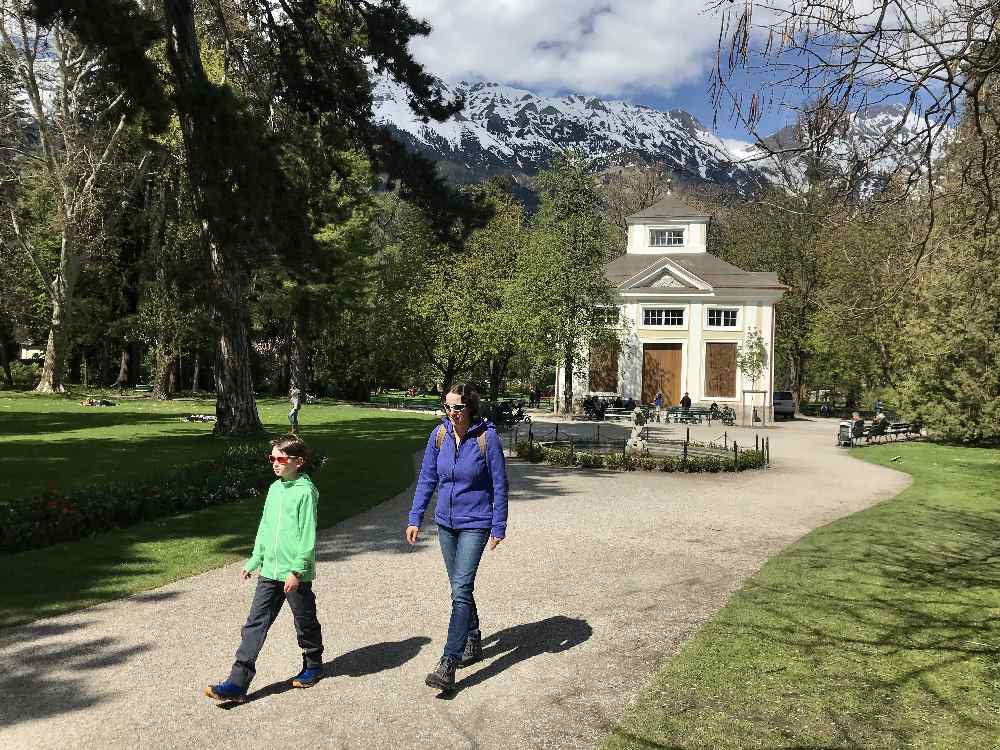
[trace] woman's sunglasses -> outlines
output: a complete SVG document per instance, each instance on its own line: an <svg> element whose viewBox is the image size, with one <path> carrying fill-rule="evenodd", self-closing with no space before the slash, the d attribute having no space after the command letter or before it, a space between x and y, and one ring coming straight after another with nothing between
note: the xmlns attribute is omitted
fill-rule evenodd
<svg viewBox="0 0 1000 750"><path fill-rule="evenodd" d="M272 464L276 463L280 465L287 465L291 459L296 458L292 456L275 456L269 453L266 458Z"/></svg>
<svg viewBox="0 0 1000 750"><path fill-rule="evenodd" d="M442 405L445 412L454 413L456 414L461 412L467 408L469 404L451 404L445 403Z"/></svg>

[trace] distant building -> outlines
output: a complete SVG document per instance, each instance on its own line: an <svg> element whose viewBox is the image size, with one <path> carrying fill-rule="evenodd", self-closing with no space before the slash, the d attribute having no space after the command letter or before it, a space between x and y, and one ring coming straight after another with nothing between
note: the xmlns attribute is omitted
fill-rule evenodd
<svg viewBox="0 0 1000 750"><path fill-rule="evenodd" d="M589 393L613 393L651 403L658 389L663 393L665 405L676 405L686 391L695 404L728 404L740 409L743 390L772 390L775 323L774 308L786 289L774 273L749 273L708 253L706 241L709 215L694 210L670 195L628 218L627 252L606 266L608 278L617 287L622 315L627 327L626 340L620 350L590 350L587 365L574 372L574 397L581 397ZM760 332L767 352L765 371L756 385L744 380L736 365L737 346L751 326ZM564 370L560 365L557 372L557 404L563 399Z"/></svg>

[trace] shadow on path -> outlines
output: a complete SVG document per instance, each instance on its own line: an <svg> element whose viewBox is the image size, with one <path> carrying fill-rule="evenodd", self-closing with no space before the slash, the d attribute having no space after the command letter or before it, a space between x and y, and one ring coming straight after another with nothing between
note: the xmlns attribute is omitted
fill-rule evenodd
<svg viewBox="0 0 1000 750"><path fill-rule="evenodd" d="M416 636L400 641L384 642L363 647L340 655L330 661L323 663L324 679L341 676L362 677L397 668L416 657L424 646L431 642L431 638L424 636ZM248 694L246 703L285 693L293 689L290 678L266 686ZM230 703L219 703L220 709L229 710L242 704Z"/></svg>
<svg viewBox="0 0 1000 750"><path fill-rule="evenodd" d="M440 694L440 698L451 699L462 690L476 686L515 665L528 659L547 653L558 653L580 645L591 637L593 630L585 620L557 615L537 622L519 625L500 631L484 639L484 660L503 654L477 671L458 681L452 691Z"/></svg>

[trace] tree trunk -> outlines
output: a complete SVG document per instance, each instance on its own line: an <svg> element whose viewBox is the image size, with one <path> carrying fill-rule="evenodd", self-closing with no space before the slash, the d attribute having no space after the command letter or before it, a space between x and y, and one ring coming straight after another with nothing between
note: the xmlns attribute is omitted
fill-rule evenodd
<svg viewBox="0 0 1000 750"><path fill-rule="evenodd" d="M8 354L8 342L0 338L0 368L2 368L6 387L12 389L14 385Z"/></svg>
<svg viewBox="0 0 1000 750"><path fill-rule="evenodd" d="M573 397L573 376L574 372L573 359L573 346L569 344L566 348L564 355L564 382L563 405L563 413L567 415L572 415Z"/></svg>
<svg viewBox="0 0 1000 750"><path fill-rule="evenodd" d="M447 364L443 372L443 382L442 389L444 394L447 394L454 382L457 371L457 361L455 355L450 355L448 359Z"/></svg>
<svg viewBox="0 0 1000 750"><path fill-rule="evenodd" d="M67 341L66 323L69 312L69 300L61 295L53 298L52 303L52 312L49 332L41 378L34 391L41 393L63 393L65 389L62 379Z"/></svg>
<svg viewBox="0 0 1000 750"><path fill-rule="evenodd" d="M234 241L227 245L223 226L214 224L219 220L208 196L213 196L215 200L225 200L229 192L225 183L226 175L220 173L218 139L231 138L234 134L219 132L221 115L225 102L206 76L202 65L191 0L164 0L168 60L174 79L175 99L187 157L186 161L195 207L201 219L201 235L209 254L213 300L213 316L217 325L218 341L214 371L216 392L216 425L213 433L220 435L237 435L259 433L262 429L254 397L247 319L245 269L238 243Z"/></svg>
<svg viewBox="0 0 1000 750"><path fill-rule="evenodd" d="M127 346L122 349L120 356L120 362L118 375L112 386L120 389L124 388L128 385L130 368L130 354L129 347Z"/></svg>
<svg viewBox="0 0 1000 750"><path fill-rule="evenodd" d="M161 340L156 349L156 376L153 384L152 397L161 400L169 399L171 392L171 374L174 368L175 358L172 344Z"/></svg>
<svg viewBox="0 0 1000 750"><path fill-rule="evenodd" d="M293 326L289 352L289 388L298 388L304 402L308 380L307 375L307 352L306 343L308 324L308 311L301 311L296 317Z"/></svg>
<svg viewBox="0 0 1000 750"><path fill-rule="evenodd" d="M200 361L201 359L199 350L195 350L194 355L192 382L192 392L197 393L200 389Z"/></svg>
<svg viewBox="0 0 1000 750"><path fill-rule="evenodd" d="M490 361L490 401L495 404L499 398L506 375L512 354L508 352L505 352Z"/></svg>

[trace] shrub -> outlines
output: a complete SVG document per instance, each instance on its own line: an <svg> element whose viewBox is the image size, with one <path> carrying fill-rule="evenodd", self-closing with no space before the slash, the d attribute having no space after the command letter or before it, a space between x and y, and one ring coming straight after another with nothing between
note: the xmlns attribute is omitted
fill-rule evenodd
<svg viewBox="0 0 1000 750"><path fill-rule="evenodd" d="M650 456L641 456L636 459L637 468L646 471L654 471L659 470L662 460L658 458Z"/></svg>
<svg viewBox="0 0 1000 750"><path fill-rule="evenodd" d="M602 468L605 464L605 457L599 454L589 453L583 452L585 453L577 453L577 459L578 465L584 468Z"/></svg>
<svg viewBox="0 0 1000 750"><path fill-rule="evenodd" d="M262 459L268 450L265 444L232 446L220 457L192 464L159 477L133 482L87 487L64 494L51 490L38 497L20 501L0 503L0 553L9 553L74 540L141 521L239 500L245 497L262 495L275 478ZM320 470L327 460L323 454L315 454L303 471L314 473Z"/></svg>
<svg viewBox="0 0 1000 750"><path fill-rule="evenodd" d="M630 471L635 469L635 458L631 455L624 455L616 451L608 454L604 457L604 467L614 471Z"/></svg>
<svg viewBox="0 0 1000 750"><path fill-rule="evenodd" d="M672 456L665 456L667 457L660 458L658 463L657 470L664 472L672 472L679 471L681 462L680 458Z"/></svg>
<svg viewBox="0 0 1000 750"><path fill-rule="evenodd" d="M515 452L518 457L536 463L543 460L543 448L537 443L526 441L519 441L515 447Z"/></svg>
<svg viewBox="0 0 1000 750"><path fill-rule="evenodd" d="M565 467L570 467L576 464L574 452L569 448L543 447L543 454L544 460L553 465Z"/></svg>
<svg viewBox="0 0 1000 750"><path fill-rule="evenodd" d="M739 462L738 466L740 471L750 469L762 468L766 465L766 461L764 453L758 450L741 450L739 453ZM731 458L728 463L729 467L732 467L733 462Z"/></svg>

